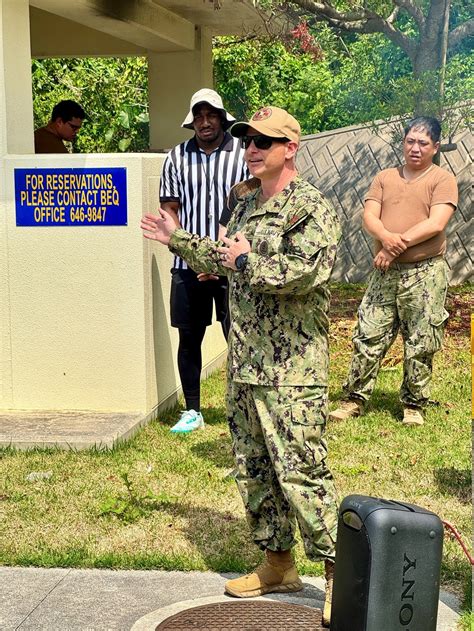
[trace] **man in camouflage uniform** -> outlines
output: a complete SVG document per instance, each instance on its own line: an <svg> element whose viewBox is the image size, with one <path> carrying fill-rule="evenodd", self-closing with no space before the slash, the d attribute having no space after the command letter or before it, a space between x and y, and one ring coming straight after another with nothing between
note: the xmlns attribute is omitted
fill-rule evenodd
<svg viewBox="0 0 474 631"><path fill-rule="evenodd" d="M330 413L331 420L342 420L360 415L373 390L381 362L400 330L404 343L404 367L400 398L404 408L403 422L408 425L423 425L423 409L428 402L433 356L441 348L444 323L448 315L444 307L447 288L447 271L444 256L446 248L445 228L457 205L457 188L454 176L432 163L434 156L439 149L440 125L436 119L420 117L411 121L405 130L404 146L405 166L384 170L376 176L366 197L364 216L364 228L375 238L376 252L373 273L358 313L358 320L353 338L354 349L347 381L344 386L346 399L338 409Z"/></svg>
<svg viewBox="0 0 474 631"><path fill-rule="evenodd" d="M236 478L255 543L266 552L266 561L253 573L226 583L226 592L238 597L250 597L272 592L300 591L303 587L289 550L295 545L294 520L298 523L307 556L313 560L324 560L328 583L324 619L329 622L332 578L337 520L336 495L332 476L326 464L327 447L323 437L327 411L328 361L328 280L334 263L340 230L337 214L317 189L297 176L295 158L300 136L300 125L287 111L269 106L258 111L250 121L234 124L230 133L240 138L245 150L245 159L252 175L261 179L261 186L242 199L236 207L228 224L228 237L220 243L178 229L160 209L160 216L146 215L141 223L146 236L169 245L171 251L186 259L192 268L215 274L228 274L232 326L229 341L227 408L237 468Z"/></svg>

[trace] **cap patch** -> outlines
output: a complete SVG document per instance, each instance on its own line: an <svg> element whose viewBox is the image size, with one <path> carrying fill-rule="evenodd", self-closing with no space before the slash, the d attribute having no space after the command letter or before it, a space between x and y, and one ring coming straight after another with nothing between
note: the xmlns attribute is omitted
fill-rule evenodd
<svg viewBox="0 0 474 631"><path fill-rule="evenodd" d="M272 109L269 107L264 107L259 110L253 115L251 120L257 121L261 121L269 118L272 114Z"/></svg>

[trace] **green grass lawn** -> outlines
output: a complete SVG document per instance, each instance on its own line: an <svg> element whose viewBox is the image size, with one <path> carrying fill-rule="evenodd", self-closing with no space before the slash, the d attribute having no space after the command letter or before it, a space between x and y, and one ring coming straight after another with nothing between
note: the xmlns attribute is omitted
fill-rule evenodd
<svg viewBox="0 0 474 631"><path fill-rule="evenodd" d="M8 448L0 452L0 564L15 565L191 570L242 571L252 568L261 555L250 542L242 506L231 472L233 463L224 407L224 373L220 370L203 384L205 431L183 436L169 434L169 427L176 420L177 408L141 430L132 440L111 451L65 452L51 449L20 452ZM432 394L437 403L428 409L424 427L403 427L398 396L402 365L402 347L398 339L385 361L367 415L349 422L327 425L327 435L331 465L341 498L348 494L359 493L411 502L426 507L456 525L466 542L471 542L471 490L469 301L472 295L470 286L451 289L447 308L451 313L443 351L436 357ZM331 405L335 407L348 365L355 314L363 288L341 285L334 289L331 316ZM442 570L442 586L465 595L469 594L470 566L457 542L445 536ZM299 544L295 552L300 572L320 575L322 566L307 561ZM29 482L28 473L50 472L48 479Z"/></svg>

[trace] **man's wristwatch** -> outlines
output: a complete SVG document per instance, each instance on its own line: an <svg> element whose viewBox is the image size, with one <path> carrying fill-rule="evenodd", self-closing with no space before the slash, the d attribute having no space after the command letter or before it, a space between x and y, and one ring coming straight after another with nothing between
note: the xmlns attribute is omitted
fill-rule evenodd
<svg viewBox="0 0 474 631"><path fill-rule="evenodd" d="M235 266L238 271L243 271L245 267L247 264L248 258L248 254L243 253L236 257L235 262Z"/></svg>

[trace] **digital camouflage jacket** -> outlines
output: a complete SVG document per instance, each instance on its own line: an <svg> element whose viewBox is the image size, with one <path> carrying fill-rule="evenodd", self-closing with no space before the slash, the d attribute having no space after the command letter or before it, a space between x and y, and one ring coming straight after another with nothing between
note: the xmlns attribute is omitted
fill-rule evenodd
<svg viewBox="0 0 474 631"><path fill-rule="evenodd" d="M222 266L217 249L219 244L206 237L201 238L178 228L173 234L169 246L171 251L185 259L194 270L228 276L230 309L232 325L229 341L229 378L238 382L271 386L317 385L326 386L328 377L328 319L329 293L327 285L335 260L340 227L336 212L319 191L309 183L297 177L281 192L258 207L257 201L260 189L249 195L238 204L228 225L228 237L240 230L250 242L252 250L249 254L247 264L243 271L234 271Z"/></svg>

